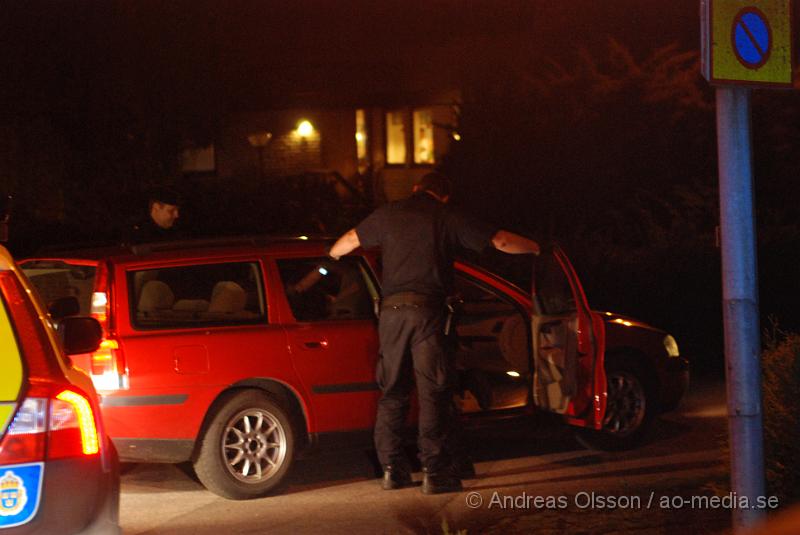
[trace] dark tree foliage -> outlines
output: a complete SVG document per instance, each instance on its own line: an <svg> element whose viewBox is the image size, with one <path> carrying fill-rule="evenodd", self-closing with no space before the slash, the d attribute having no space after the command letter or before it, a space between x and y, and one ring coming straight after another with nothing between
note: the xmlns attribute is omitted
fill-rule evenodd
<svg viewBox="0 0 800 535"><path fill-rule="evenodd" d="M797 502L800 498L800 420L800 340L800 336L776 331L767 335L766 348L762 355L763 388L764 446L768 494L778 496L782 505Z"/></svg>
<svg viewBox="0 0 800 535"><path fill-rule="evenodd" d="M471 82L462 108L460 130L463 137L446 163L446 168L457 177L463 194L459 200L470 209L499 224L527 232L543 240L555 239L565 245L581 274L593 306L635 314L674 332L698 367L719 368L722 361L721 284L716 232L719 219L713 89L699 76L699 55L670 44L639 60L624 45L611 38L604 49L580 50L571 59L547 63L546 69L507 64L488 65ZM796 300L798 284L789 279L785 264L774 263L775 253L797 245L797 212L791 201L797 188L790 184L798 172L790 151L797 151L797 97L792 93L757 93L754 98L755 163L762 270L783 281L779 287L762 278L762 311L791 313L778 297L789 284Z"/></svg>

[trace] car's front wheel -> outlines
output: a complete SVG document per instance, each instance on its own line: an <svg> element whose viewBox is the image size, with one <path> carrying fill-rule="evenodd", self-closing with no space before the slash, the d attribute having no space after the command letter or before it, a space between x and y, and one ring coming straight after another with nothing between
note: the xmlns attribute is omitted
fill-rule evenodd
<svg viewBox="0 0 800 535"><path fill-rule="evenodd" d="M294 459L295 436L288 413L273 399L261 391L247 390L234 395L217 411L204 434L194 466L196 474L206 488L223 497L236 500L256 498L266 495L283 482Z"/></svg>
<svg viewBox="0 0 800 535"><path fill-rule="evenodd" d="M582 429L578 431L578 440L590 448L605 450L622 450L632 448L640 444L645 437L657 413L653 384L631 358L611 359L606 365L607 385L607 400L606 411L601 431Z"/></svg>

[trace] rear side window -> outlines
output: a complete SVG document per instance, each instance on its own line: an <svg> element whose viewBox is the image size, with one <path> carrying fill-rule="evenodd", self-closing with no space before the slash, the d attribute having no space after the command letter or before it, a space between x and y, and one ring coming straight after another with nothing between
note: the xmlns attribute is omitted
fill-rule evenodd
<svg viewBox="0 0 800 535"><path fill-rule="evenodd" d="M43 302L47 305L59 299L66 297L77 297L80 309L80 315L89 315L91 311L91 302L95 279L96 266L71 264L61 261L28 261L21 266L24 273L36 289Z"/></svg>
<svg viewBox="0 0 800 535"><path fill-rule="evenodd" d="M303 322L374 319L374 305L378 298L378 291L362 261L355 257L344 257L339 262L320 257L312 258L276 260L289 304L296 320Z"/></svg>
<svg viewBox="0 0 800 535"><path fill-rule="evenodd" d="M261 271L257 262L240 262L153 269L132 271L128 273L128 288L132 322L135 328L148 329L263 323L267 318Z"/></svg>

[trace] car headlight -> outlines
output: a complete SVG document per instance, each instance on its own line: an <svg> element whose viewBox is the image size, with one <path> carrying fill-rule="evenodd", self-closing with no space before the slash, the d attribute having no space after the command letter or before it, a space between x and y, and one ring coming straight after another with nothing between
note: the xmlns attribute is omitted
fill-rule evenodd
<svg viewBox="0 0 800 535"><path fill-rule="evenodd" d="M666 351L669 357L678 357L680 354L678 345L674 337L668 334L664 337L663 342Z"/></svg>

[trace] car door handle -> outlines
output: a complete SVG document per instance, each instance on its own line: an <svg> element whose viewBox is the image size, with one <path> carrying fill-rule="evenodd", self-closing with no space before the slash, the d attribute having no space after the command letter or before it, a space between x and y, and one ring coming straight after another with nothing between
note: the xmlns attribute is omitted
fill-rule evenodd
<svg viewBox="0 0 800 535"><path fill-rule="evenodd" d="M322 349L327 347L328 345L327 341L323 340L324 341L307 341L303 343L304 346L309 349Z"/></svg>

